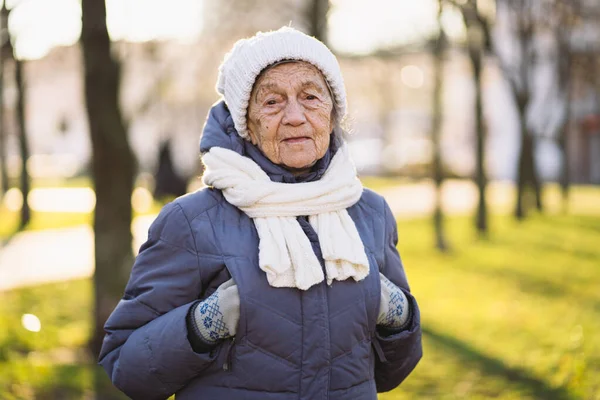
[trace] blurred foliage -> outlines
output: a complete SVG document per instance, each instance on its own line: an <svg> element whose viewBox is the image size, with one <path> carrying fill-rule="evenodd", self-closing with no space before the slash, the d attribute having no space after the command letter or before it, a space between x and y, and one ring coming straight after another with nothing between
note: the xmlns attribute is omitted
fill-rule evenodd
<svg viewBox="0 0 600 400"><path fill-rule="evenodd" d="M600 335L600 292L596 289L600 277L599 260L600 216L537 216L520 224L508 216L496 216L491 219L493 229L489 241L477 240L469 217L448 218L447 229L456 249L448 255L432 251L431 225L427 218L399 222L400 249L413 291L420 303L424 329L424 357L415 371L398 390L379 396L382 400L439 398L562 399L600 399ZM69 399L92 398L93 373L103 374L83 348L89 331L92 296L91 280L79 280L0 293L0 399ZM21 327L21 316L25 313L36 314L43 325L39 333L28 332ZM595 190L594 202L596 214L600 214L600 194Z"/></svg>

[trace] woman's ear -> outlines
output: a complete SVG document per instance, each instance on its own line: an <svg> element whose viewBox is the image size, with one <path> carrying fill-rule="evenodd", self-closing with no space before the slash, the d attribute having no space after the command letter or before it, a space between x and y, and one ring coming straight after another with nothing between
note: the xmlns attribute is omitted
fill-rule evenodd
<svg viewBox="0 0 600 400"><path fill-rule="evenodd" d="M252 144L256 146L258 142L257 141L256 135L255 135L253 130L251 129L250 124L247 124L247 130L248 136Z"/></svg>

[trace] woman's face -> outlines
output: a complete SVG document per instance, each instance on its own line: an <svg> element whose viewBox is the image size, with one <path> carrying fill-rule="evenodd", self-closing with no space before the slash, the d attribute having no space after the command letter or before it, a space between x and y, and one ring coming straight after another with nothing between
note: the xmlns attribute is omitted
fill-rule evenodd
<svg viewBox="0 0 600 400"><path fill-rule="evenodd" d="M250 139L266 156L272 162L295 172L305 172L318 160L324 156L329 146L330 134L333 128L332 117L333 102L323 76L317 68L307 62L291 62L274 66L263 73L256 82L251 93L248 110L248 128Z"/></svg>

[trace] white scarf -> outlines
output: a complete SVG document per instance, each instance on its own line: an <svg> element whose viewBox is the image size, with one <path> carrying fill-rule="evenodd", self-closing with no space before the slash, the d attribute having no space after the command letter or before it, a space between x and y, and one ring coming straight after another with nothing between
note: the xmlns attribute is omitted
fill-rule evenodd
<svg viewBox="0 0 600 400"><path fill-rule="evenodd" d="M334 279L342 281L350 277L357 281L364 279L369 273L369 263L357 229L346 209L356 203L361 198L363 187L357 177L355 168L345 143L336 153L323 177L317 181L295 184L272 182L267 174L252 160L226 148L213 147L202 159L206 167L203 177L204 184L221 190L228 202L242 210L253 220L259 236L259 266L266 273L269 284L274 287L293 287L305 290L325 279L320 263L312 249L311 244L295 217L300 216L309 216L309 221L318 235L329 286Z"/></svg>

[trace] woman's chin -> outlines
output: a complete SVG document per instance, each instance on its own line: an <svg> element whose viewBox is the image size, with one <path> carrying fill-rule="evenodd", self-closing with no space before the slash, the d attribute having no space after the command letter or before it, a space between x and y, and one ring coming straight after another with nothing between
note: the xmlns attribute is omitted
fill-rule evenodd
<svg viewBox="0 0 600 400"><path fill-rule="evenodd" d="M295 152L291 154L282 154L281 160L281 164L286 168L293 170L298 170L305 169L309 168L313 166L317 160L314 149L304 149L301 151Z"/></svg>
<svg viewBox="0 0 600 400"><path fill-rule="evenodd" d="M283 160L281 165L285 168L289 170L294 172L307 170L311 168L315 164L317 160L313 158L299 158L301 159Z"/></svg>
<svg viewBox="0 0 600 400"><path fill-rule="evenodd" d="M287 164L283 164L284 168L294 172L309 170L314 164L314 161L313 163L303 164L291 164L293 165Z"/></svg>

